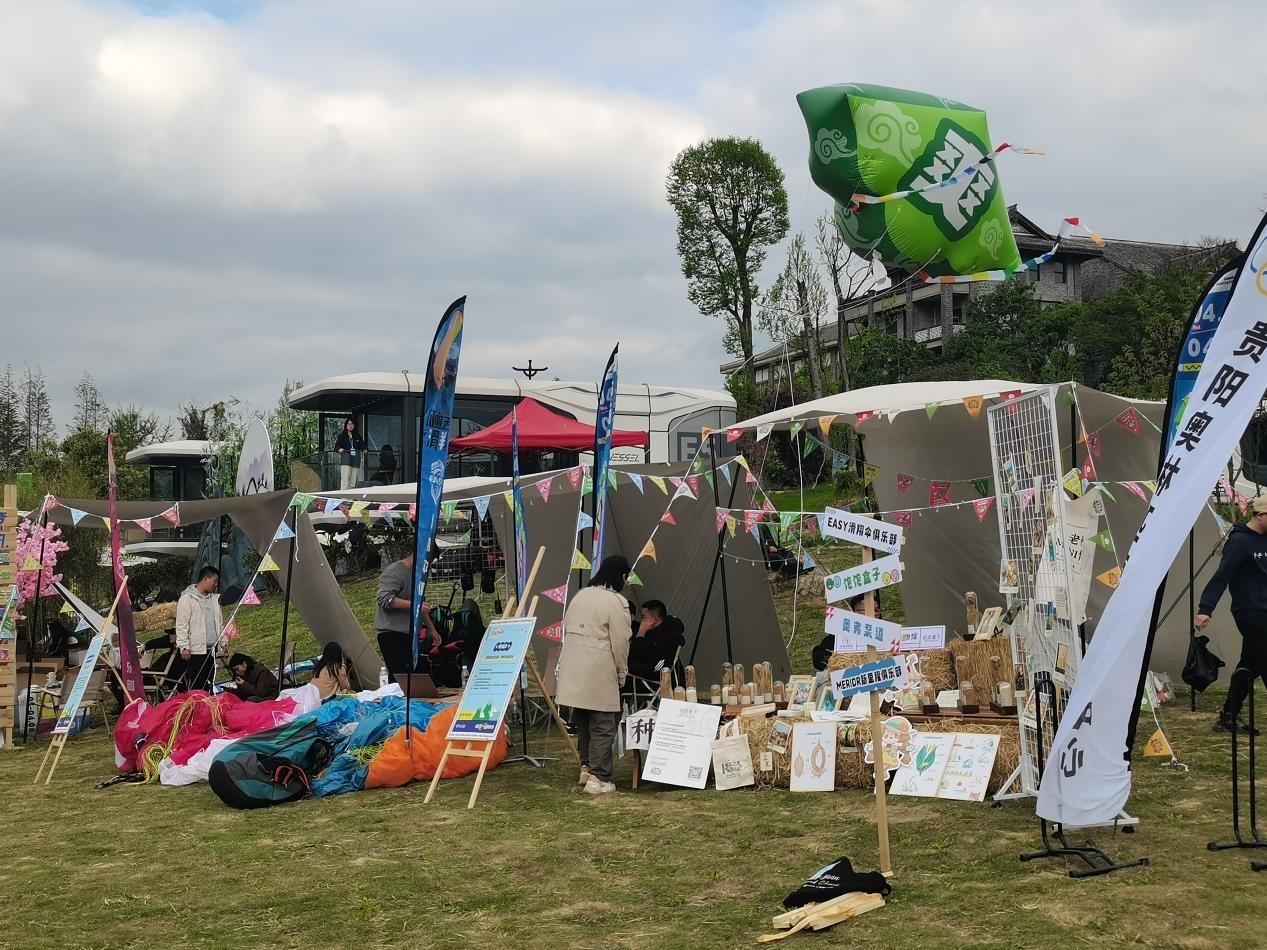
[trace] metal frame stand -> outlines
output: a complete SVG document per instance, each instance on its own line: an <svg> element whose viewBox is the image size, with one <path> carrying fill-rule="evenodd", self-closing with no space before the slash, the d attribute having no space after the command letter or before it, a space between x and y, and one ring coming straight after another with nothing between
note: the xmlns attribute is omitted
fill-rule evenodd
<svg viewBox="0 0 1267 950"><path fill-rule="evenodd" d="M1126 868L1149 865L1149 859L1145 857L1124 863L1118 862L1098 847L1088 842L1079 846L1068 841L1063 824L1050 822L1040 817L1039 821L1043 850L1022 853L1018 859L1023 862L1048 858L1075 858L1086 866L1067 871L1069 878L1083 878L1103 875ZM1043 717L1045 696L1050 702L1053 714L1052 721L1056 723L1055 710L1055 689L1050 674L1044 671L1035 673L1035 715L1038 726L1036 730L1036 750L1040 774L1045 762Z"/></svg>
<svg viewBox="0 0 1267 950"><path fill-rule="evenodd" d="M547 762L557 761L559 757L540 755L531 755L528 750L528 710L526 692L528 673L526 661L524 666L520 670L517 708L512 715L519 718L521 733L522 752L515 756L504 758L502 765L526 762L536 768L543 768Z"/></svg>
<svg viewBox="0 0 1267 950"><path fill-rule="evenodd" d="M1240 783L1236 719L1232 720L1231 739L1232 820L1234 840L1223 842L1208 842L1207 849L1214 852L1231 849L1267 848L1267 840L1263 839L1257 827L1256 775L1255 708L1254 696L1256 675L1251 670L1243 670L1251 676L1248 697L1248 778L1249 824L1250 834L1247 838L1241 830ZM1267 870L1267 861L1252 861L1251 868L1256 871Z"/></svg>

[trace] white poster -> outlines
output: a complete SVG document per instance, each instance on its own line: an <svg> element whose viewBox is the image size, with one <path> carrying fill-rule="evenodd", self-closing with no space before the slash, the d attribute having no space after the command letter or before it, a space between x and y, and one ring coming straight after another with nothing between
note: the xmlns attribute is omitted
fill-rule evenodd
<svg viewBox="0 0 1267 950"><path fill-rule="evenodd" d="M955 733L918 733L913 757L911 763L899 765L890 788L890 794L920 797L936 797L956 739Z"/></svg>
<svg viewBox="0 0 1267 950"><path fill-rule="evenodd" d="M1096 546L1090 539L1098 532L1100 520L1104 513L1103 501L1100 488L1093 486L1081 497L1074 499L1065 498L1063 490L1056 488L1055 495L1063 503L1065 524L1073 585L1073 601L1076 607L1077 618L1075 623L1086 622L1086 608L1092 580ZM1057 532L1049 527L1044 540L1043 553L1035 583L1038 590L1052 590L1057 592L1056 611L1059 619L1069 620L1069 608L1064 594L1066 585L1064 555Z"/></svg>
<svg viewBox="0 0 1267 950"><path fill-rule="evenodd" d="M853 513L827 506L824 513L823 532L825 536L844 540L891 554L900 552L903 541L903 530L900 526L883 522L875 517Z"/></svg>
<svg viewBox="0 0 1267 950"><path fill-rule="evenodd" d="M828 576L824 579L826 600L830 603L846 600L865 592L899 583L902 578L902 565L898 555L893 554L849 568Z"/></svg>
<svg viewBox="0 0 1267 950"><path fill-rule="evenodd" d="M825 612L824 632L835 637L835 652L865 652L869 645L885 653L901 640L902 629L901 624L872 617L828 605Z"/></svg>
<svg viewBox="0 0 1267 950"><path fill-rule="evenodd" d="M651 709L642 709L628 715L624 722L624 742L626 750L633 751L649 751L656 716L656 712Z"/></svg>
<svg viewBox="0 0 1267 950"><path fill-rule="evenodd" d="M1199 515L1267 389L1267 336L1262 332L1267 316L1267 237L1264 219L1248 246L1223 317L1211 339L1174 440L1156 476L1157 487L1123 573L1104 610L1097 629L1113 634L1095 636L1080 666L1078 678L1061 719L1041 781L1036 812L1044 818L1074 827L1111 822L1126 805L1131 786L1129 737L1138 713L1137 683L1143 670L1156 591Z"/></svg>
<svg viewBox="0 0 1267 950"><path fill-rule="evenodd" d="M944 648L946 643L946 625L930 625L915 627L902 627L901 650L906 651L938 649Z"/></svg>
<svg viewBox="0 0 1267 950"><path fill-rule="evenodd" d="M654 727L642 774L643 779L671 785L703 789L707 781L712 755L712 744L717 732L722 712L721 706L662 699L655 720Z"/></svg>
<svg viewBox="0 0 1267 950"><path fill-rule="evenodd" d="M984 801L1000 741L999 735L956 733L954 744L942 775L937 798L980 802Z"/></svg>
<svg viewBox="0 0 1267 950"><path fill-rule="evenodd" d="M790 790L794 792L831 792L834 787L837 727L835 723L811 723L794 724L792 740Z"/></svg>

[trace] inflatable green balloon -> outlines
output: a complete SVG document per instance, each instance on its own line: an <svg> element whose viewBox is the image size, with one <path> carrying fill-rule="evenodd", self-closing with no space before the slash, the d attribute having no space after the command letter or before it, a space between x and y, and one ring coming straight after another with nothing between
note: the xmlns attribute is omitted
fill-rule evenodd
<svg viewBox="0 0 1267 950"><path fill-rule="evenodd" d="M964 275L990 270L1013 270L1021 264L994 162L979 163L992 151L985 112L962 103L917 92L871 85L845 84L812 89L799 94L797 100L808 127L811 145L810 168L814 182L836 201L835 220L846 242L859 256L870 257L875 251L886 266L933 276ZM974 166L978 167L952 184L879 204L856 204L854 194L884 196L910 189L920 189Z"/></svg>

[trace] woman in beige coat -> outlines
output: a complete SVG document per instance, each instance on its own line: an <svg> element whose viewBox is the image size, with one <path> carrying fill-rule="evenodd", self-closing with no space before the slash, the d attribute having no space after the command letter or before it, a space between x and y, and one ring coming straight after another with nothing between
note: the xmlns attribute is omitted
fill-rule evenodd
<svg viewBox="0 0 1267 950"><path fill-rule="evenodd" d="M600 794L616 790L612 780L613 749L620 716L620 689L627 676L629 643L632 634L628 601L619 593L625 584L630 568L626 559L618 555L605 558L589 586L571 597L564 619L564 639L559 663L557 703L572 707L582 765L581 777L588 794Z"/></svg>

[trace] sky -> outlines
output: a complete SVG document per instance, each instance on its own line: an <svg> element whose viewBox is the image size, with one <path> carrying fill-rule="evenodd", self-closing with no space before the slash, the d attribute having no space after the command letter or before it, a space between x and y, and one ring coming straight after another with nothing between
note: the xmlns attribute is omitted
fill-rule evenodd
<svg viewBox="0 0 1267 950"><path fill-rule="evenodd" d="M468 294L462 372L503 377L530 358L563 379L598 379L611 346L620 341L622 381L720 387L722 324L691 307L675 250L675 220L664 199L664 174L677 151L712 135L756 136L786 172L792 229L810 232L830 201L808 181L808 144L794 94L835 82L869 82L933 92L987 109L993 138L1047 150L1046 157L1005 156L1000 167L1005 198L1053 232L1062 216L1079 215L1105 236L1180 242L1215 235L1246 241L1266 203L1267 127L1260 102L1267 72L1252 6L1227 3L926 3L891 0L609 4L386 0L133 0L0 0L0 298L6 363L39 365L48 377L57 423L67 423L75 381L89 371L109 404L141 404L171 415L180 404L236 397L261 410L274 403L285 380L416 368L447 303ZM760 279L771 283L782 261L774 250Z"/></svg>

